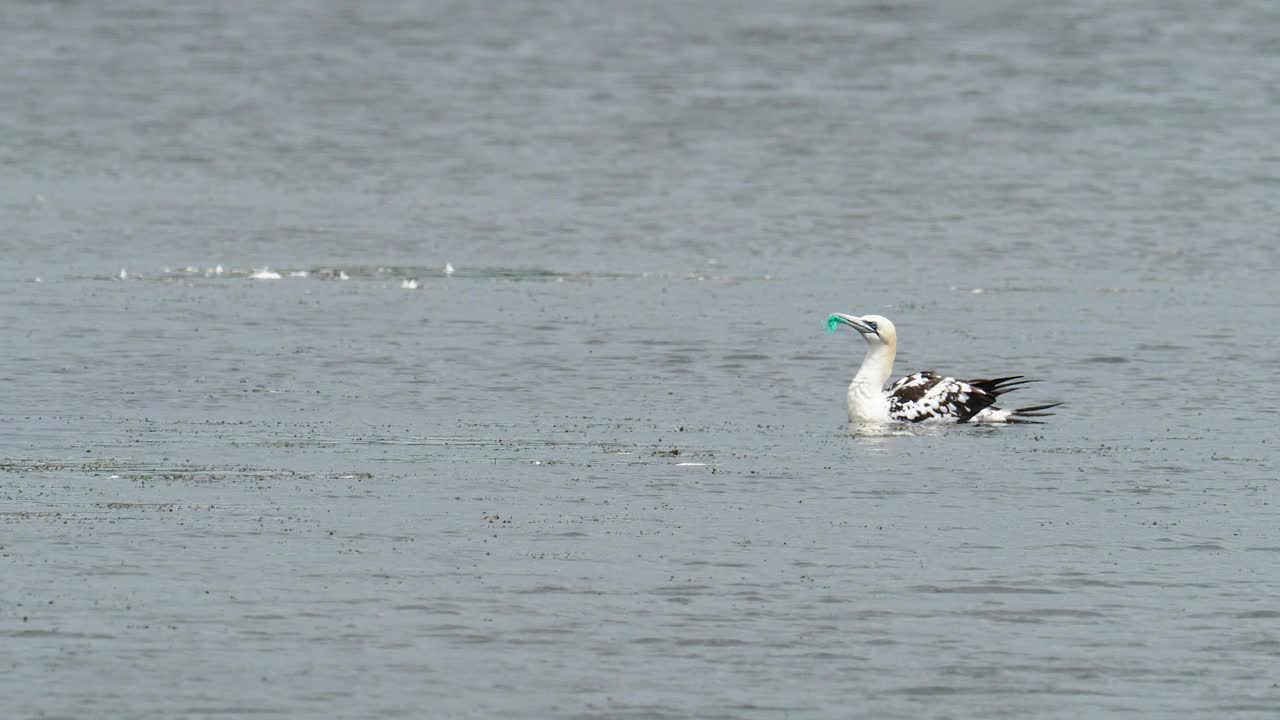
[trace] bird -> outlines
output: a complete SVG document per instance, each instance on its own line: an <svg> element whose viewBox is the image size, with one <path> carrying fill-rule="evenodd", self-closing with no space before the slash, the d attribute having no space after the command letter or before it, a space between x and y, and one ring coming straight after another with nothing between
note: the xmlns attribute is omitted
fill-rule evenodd
<svg viewBox="0 0 1280 720"><path fill-rule="evenodd" d="M931 422L979 424L1040 423L1036 419L1054 414L1046 411L1063 403L1053 403L1009 409L998 408L994 404L999 396L1032 382L1021 375L965 380L944 376L929 370L905 376L883 389L892 372L897 346L896 328L890 320L880 315L858 316L833 312L827 319L827 332L835 332L839 325L846 325L857 331L868 345L868 350L848 389L847 404L850 422L864 424L886 424L890 422Z"/></svg>

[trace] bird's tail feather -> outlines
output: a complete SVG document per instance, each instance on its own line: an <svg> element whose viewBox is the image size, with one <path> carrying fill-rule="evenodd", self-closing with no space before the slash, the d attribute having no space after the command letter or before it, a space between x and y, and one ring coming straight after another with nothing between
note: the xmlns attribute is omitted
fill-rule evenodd
<svg viewBox="0 0 1280 720"><path fill-rule="evenodd" d="M1063 402L1017 408L1013 409L1006 421L1012 423L1040 424L1039 421L1027 419L1051 416L1056 413L1044 412L1045 411L1063 405Z"/></svg>

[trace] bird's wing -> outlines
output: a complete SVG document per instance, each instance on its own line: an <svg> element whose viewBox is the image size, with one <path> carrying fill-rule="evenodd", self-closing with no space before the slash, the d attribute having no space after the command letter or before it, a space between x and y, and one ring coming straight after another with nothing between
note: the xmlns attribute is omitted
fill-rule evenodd
<svg viewBox="0 0 1280 720"><path fill-rule="evenodd" d="M887 392L891 397L904 389L922 387L926 389L943 378L931 370L926 370L902 377L890 385Z"/></svg>
<svg viewBox="0 0 1280 720"><path fill-rule="evenodd" d="M956 378L941 376L931 371L924 371L907 376L892 384L888 391L889 396L890 416L895 419L911 422L934 420L965 422L995 403L995 394Z"/></svg>
<svg viewBox="0 0 1280 720"><path fill-rule="evenodd" d="M1035 381L1024 379L1023 375L984 379L970 379L966 381L969 385L985 390L993 395L998 396L1004 393L1019 389Z"/></svg>

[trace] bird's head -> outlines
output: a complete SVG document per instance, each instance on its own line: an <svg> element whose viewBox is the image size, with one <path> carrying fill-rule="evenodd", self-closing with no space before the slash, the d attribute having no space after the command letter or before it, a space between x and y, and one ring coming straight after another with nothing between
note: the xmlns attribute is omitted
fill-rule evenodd
<svg viewBox="0 0 1280 720"><path fill-rule="evenodd" d="M885 317L878 315L855 316L839 313L832 313L827 320L827 332L835 332L836 328L841 324L849 326L858 332L870 346L886 345L892 347L896 347L896 329L893 323Z"/></svg>

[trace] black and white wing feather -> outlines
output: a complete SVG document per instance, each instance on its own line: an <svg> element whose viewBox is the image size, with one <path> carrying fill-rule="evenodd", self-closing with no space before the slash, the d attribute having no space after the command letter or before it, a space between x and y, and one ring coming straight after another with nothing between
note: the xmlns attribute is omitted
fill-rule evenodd
<svg viewBox="0 0 1280 720"><path fill-rule="evenodd" d="M963 380L939 375L932 371L923 371L904 377L892 384L888 390L890 418L907 422L938 421L963 423L968 421L994 405L998 395L1025 385L1020 376L988 379Z"/></svg>

